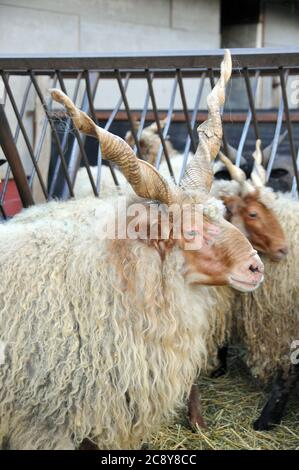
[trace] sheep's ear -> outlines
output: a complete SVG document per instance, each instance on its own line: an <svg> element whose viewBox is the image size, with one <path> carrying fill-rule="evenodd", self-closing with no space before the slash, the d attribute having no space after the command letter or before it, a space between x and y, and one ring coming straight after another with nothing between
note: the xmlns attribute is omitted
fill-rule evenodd
<svg viewBox="0 0 299 470"><path fill-rule="evenodd" d="M174 245L173 234L173 224L171 219L166 224L164 219L163 222L160 211L157 217L153 220L149 220L149 217L141 218L136 225L136 229L137 237L139 240L156 249L160 255L162 259L163 259L167 251L171 249Z"/></svg>

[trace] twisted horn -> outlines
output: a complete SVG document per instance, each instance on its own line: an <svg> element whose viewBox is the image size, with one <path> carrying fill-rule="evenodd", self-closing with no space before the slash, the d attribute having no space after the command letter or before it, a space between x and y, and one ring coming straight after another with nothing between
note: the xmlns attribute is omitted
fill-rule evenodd
<svg viewBox="0 0 299 470"><path fill-rule="evenodd" d="M219 152L219 155L220 159L226 167L232 179L240 183L244 183L246 180L246 175L244 171L240 168L234 165L229 158L228 158L221 152Z"/></svg>
<svg viewBox="0 0 299 470"><path fill-rule="evenodd" d="M254 153L253 152L254 163L252 171L250 177L255 187L259 188L264 186L266 182L266 171L263 166L262 164L262 160L263 156L261 150L261 140L259 139L257 140L256 141L256 149Z"/></svg>
<svg viewBox="0 0 299 470"><path fill-rule="evenodd" d="M144 198L153 199L169 205L175 200L175 194L166 181L153 166L146 162L138 159L129 145L121 138L107 131L96 125L88 115L77 108L67 95L58 89L49 89L53 99L65 106L78 130L88 135L95 137L99 140L102 150L103 158L111 161L118 166L136 193L138 195Z"/></svg>
<svg viewBox="0 0 299 470"><path fill-rule="evenodd" d="M269 162L272 150L272 148L274 143L274 139L263 151L263 163L265 167ZM285 132L280 135L278 140L277 147L282 143L288 133L287 129Z"/></svg>
<svg viewBox="0 0 299 470"><path fill-rule="evenodd" d="M232 67L231 56L229 50L225 50L224 57L221 65L220 78L207 98L208 112L208 119L199 126L197 130L199 139L199 143L195 154L188 164L180 185L185 189L195 189L205 193L209 193L213 179L213 174L212 163L219 151L221 145L223 132L220 111L225 101L225 87L231 75Z"/></svg>

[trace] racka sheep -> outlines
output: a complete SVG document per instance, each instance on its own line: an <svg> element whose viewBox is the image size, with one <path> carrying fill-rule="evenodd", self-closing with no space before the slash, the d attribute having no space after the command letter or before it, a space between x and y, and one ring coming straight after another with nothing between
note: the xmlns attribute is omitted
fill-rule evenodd
<svg viewBox="0 0 299 470"><path fill-rule="evenodd" d="M58 202L43 206L44 216L30 222L7 222L0 230L1 268L6 274L1 284L0 307L0 339L5 346L3 362L0 367L0 437L3 448L75 448L87 437L101 448L137 448L159 424L173 415L189 392L197 370L204 363L206 354L205 341L209 326L207 317L212 307L208 294L208 285L230 285L236 289L251 290L258 287L263 278L263 265L247 239L234 227L224 220L219 202L209 196L212 179L211 162L218 152L222 135L219 109L224 103L224 88L231 71L230 53L226 51L220 79L209 96L209 120L199 127L199 146L188 166L180 188L171 187L152 166L138 159L130 147L121 139L98 127L87 115L76 108L66 95L58 90L52 90L52 97L66 106L78 130L98 138L106 158L118 165L138 196L128 201L124 221L125 237L106 238L100 233L107 224L120 218L107 209L106 203L95 198L82 201ZM190 225L178 224L180 236L174 237L174 219L170 216L168 230L161 222L165 211L168 216L174 204L182 217L189 212ZM134 218L130 210L136 201L143 209L143 217L135 227L136 238L127 236ZM68 218L55 216L55 203L60 214L69 209ZM152 208L158 209L152 219L147 216ZM144 226L145 239L139 236L139 227ZM82 208L82 215L77 219L77 203ZM156 236L151 236L151 229L159 226ZM202 224L198 224L198 211L203 214Z"/></svg>
<svg viewBox="0 0 299 470"><path fill-rule="evenodd" d="M254 424L255 429L260 430L270 429L271 425L280 423L287 402L291 391L299 379L298 365L291 362L292 344L299 339L299 306L298 257L299 237L298 233L299 211L299 203L281 195L274 202L274 209L286 235L288 246L288 255L284 260L277 264L266 258L263 258L267 272L264 284L258 295L247 295L240 297L234 321L236 328L238 341L245 349L245 360L253 375L264 385L272 384L271 394L259 417Z"/></svg>
<svg viewBox="0 0 299 470"><path fill-rule="evenodd" d="M275 194L265 186L265 171L261 163L260 140L257 145L254 155L254 164L251 182L247 181L244 173L222 155L222 159L228 167L233 181L229 182L215 182L213 190L214 194L221 195L227 208L227 219L247 235L254 247L264 254L263 259L266 271L265 281L257 292L235 297L233 309L233 319L228 315L216 316L222 319L221 328L231 340L238 343L243 349L243 357L252 374L263 385L272 385L272 390L269 398L254 426L258 430L265 430L280 422L291 391L298 380L298 365L292 359L292 346L299 337L299 298L297 265L298 253L298 239L299 203L282 194ZM224 334L216 335L214 344L222 344ZM280 223L280 227L275 223L271 210ZM267 215L263 209L263 205L269 209Z"/></svg>

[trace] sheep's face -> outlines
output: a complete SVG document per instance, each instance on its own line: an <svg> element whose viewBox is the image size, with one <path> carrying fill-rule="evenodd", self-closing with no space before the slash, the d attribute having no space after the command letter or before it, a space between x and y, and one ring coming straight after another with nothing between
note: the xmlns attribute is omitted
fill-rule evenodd
<svg viewBox="0 0 299 470"><path fill-rule="evenodd" d="M189 283L194 284L217 285L229 285L237 290L249 292L257 288L263 280L263 265L256 252L251 245L238 229L223 219L220 219L216 222L205 216L203 226L203 240L201 248L197 250L184 250L184 256L186 260L186 278Z"/></svg>
<svg viewBox="0 0 299 470"><path fill-rule="evenodd" d="M263 281L263 265L256 252L242 233L235 227L224 219L222 215L218 213L216 217L210 206L207 210L206 204L199 205L193 204L180 206L177 213L171 208L165 208L153 219L148 222L150 218L140 220L137 226L138 233L143 225L143 241L157 250L163 261L172 250L179 249L184 259L183 273L188 284L219 285L229 285L241 291L252 291ZM165 225L165 214L169 223ZM129 228L133 220L129 220L128 226ZM155 231L156 237L151 236Z"/></svg>
<svg viewBox="0 0 299 470"><path fill-rule="evenodd" d="M266 206L262 201L258 190L253 193L249 193L243 197L239 196L228 196L223 198L225 204L227 209L226 218L243 232L256 250L269 256L271 260L277 262L285 258L287 251L287 245L285 236L282 228L273 210Z"/></svg>

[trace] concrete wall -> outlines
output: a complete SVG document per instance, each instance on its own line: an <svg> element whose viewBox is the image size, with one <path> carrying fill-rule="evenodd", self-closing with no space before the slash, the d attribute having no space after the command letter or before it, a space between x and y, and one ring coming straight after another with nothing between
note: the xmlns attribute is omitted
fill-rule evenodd
<svg viewBox="0 0 299 470"><path fill-rule="evenodd" d="M219 30L220 0L214 0L151 0L42 0L0 0L0 15L5 29L0 31L5 40L0 46L2 52L83 51L120 51L211 48L219 46ZM32 40L37 41L33 46ZM8 31L12 24L12 31Z"/></svg>
<svg viewBox="0 0 299 470"><path fill-rule="evenodd" d="M220 0L131 0L0 0L0 53L40 53L137 51L180 50L218 48L220 44ZM98 108L105 109L114 107L119 96L119 89L115 83L101 80L95 102ZM131 108L139 108L143 106L146 89L145 81L135 81L129 84L128 98ZM167 80L154 82L157 95L157 103L160 108L168 108L171 89L171 81ZM32 117L29 112L34 109L35 97L32 89L29 100L25 125L33 141ZM18 104L20 105L25 83L24 79L12 78L11 82L15 92ZM192 108L195 98L198 82L194 80L188 82L188 103ZM25 145L20 137L18 145L21 153L25 157L28 172L31 166L27 157ZM17 124L7 102L6 107L13 129ZM69 80L67 84L69 94L71 93L73 85ZM177 95L176 106L181 107L180 99Z"/></svg>
<svg viewBox="0 0 299 470"><path fill-rule="evenodd" d="M264 47L297 46L299 45L299 4L289 3L278 5L268 1L265 6L265 10L264 15L265 19L264 32Z"/></svg>

